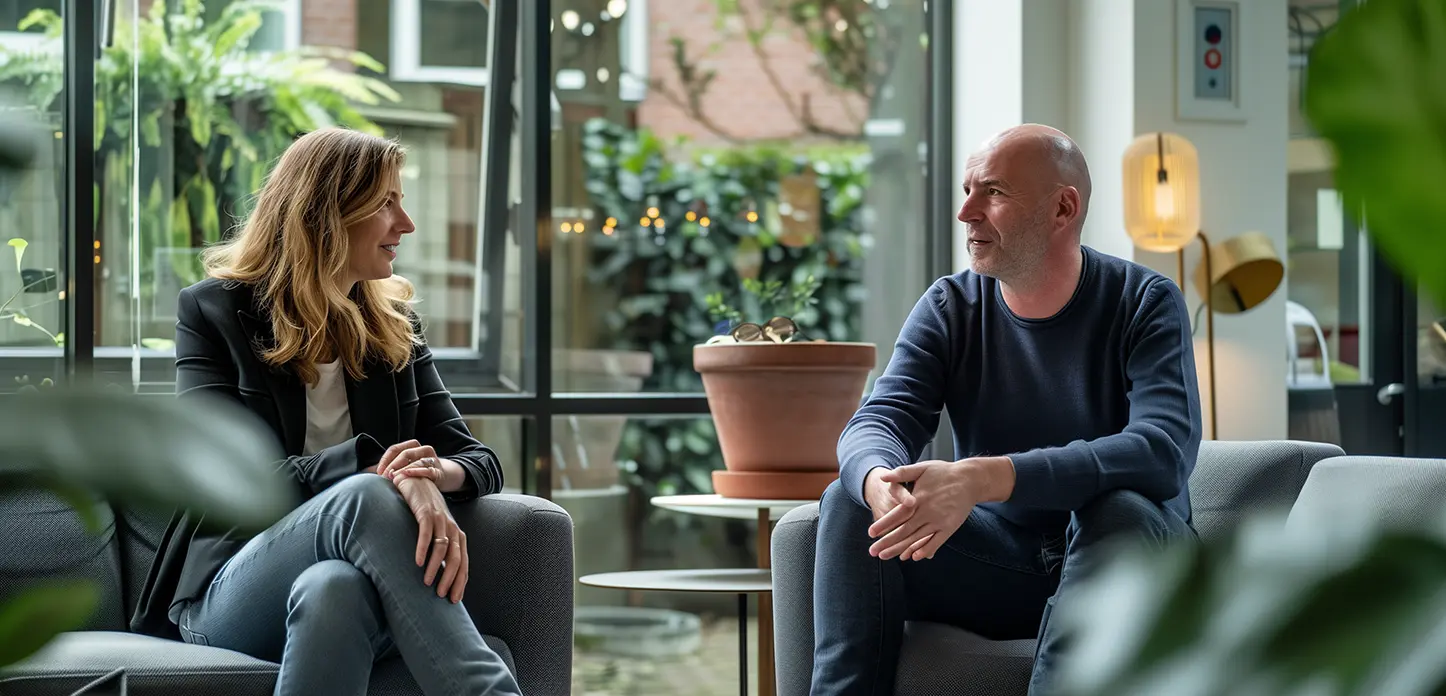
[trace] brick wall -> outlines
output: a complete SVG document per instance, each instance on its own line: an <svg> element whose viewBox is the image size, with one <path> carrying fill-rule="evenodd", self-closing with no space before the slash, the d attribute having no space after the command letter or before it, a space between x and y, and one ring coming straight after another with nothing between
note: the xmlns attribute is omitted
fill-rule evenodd
<svg viewBox="0 0 1446 696"><path fill-rule="evenodd" d="M302 8L302 22L301 41L303 45L335 47L352 50L357 49L357 29L358 13L356 0L297 0ZM389 21L389 17L376 18L382 21Z"/></svg>
<svg viewBox="0 0 1446 696"><path fill-rule="evenodd" d="M721 130L740 140L798 138L803 130L799 120L792 116L784 97L773 86L761 60L744 35L744 25L738 17L729 18L720 32L715 0L652 0L649 4L650 71L654 80L661 80L670 92L681 97L670 38L680 36L687 42L689 58L698 64L700 70L713 69L717 73L702 103L701 112ZM814 71L817 57L800 32L795 32L784 17L776 19L773 34L763 40L761 48L780 84L785 86L796 109L801 109L804 94L809 97L809 109L815 122L832 130L860 132L867 108L856 95L844 95L830 88ZM639 126L649 127L663 137L687 136L702 144L722 144L728 140L698 122L656 90L651 88L638 113ZM758 0L740 0L759 27L763 11ZM709 47L717 42L720 50L709 52Z"/></svg>

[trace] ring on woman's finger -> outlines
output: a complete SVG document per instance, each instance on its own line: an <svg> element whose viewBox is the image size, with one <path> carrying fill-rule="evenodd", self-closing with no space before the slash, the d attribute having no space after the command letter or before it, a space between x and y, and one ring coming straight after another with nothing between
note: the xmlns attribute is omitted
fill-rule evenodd
<svg viewBox="0 0 1446 696"><path fill-rule="evenodd" d="M434 539L434 543L442 543L444 544L449 542L448 538L444 537L438 537Z"/></svg>

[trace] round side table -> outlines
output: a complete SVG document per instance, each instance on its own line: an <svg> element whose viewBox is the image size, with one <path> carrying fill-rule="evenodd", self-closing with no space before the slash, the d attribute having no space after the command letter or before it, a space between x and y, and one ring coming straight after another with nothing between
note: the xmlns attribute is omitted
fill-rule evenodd
<svg viewBox="0 0 1446 696"><path fill-rule="evenodd" d="M726 498L716 494L656 496L649 501L655 506L689 514L744 520L753 519L757 520L756 549L759 570L771 570L771 524L792 509L816 502L818 500L781 500ZM773 696L776 690L771 599L771 571L769 591L758 595L758 682L760 696Z"/></svg>
<svg viewBox="0 0 1446 696"><path fill-rule="evenodd" d="M589 586L628 590L717 593L738 594L740 694L747 696L747 598L749 594L758 594L761 608L764 596L771 593L771 571L766 569L701 569L697 570L656 570L601 573L582 576L578 582ZM760 692L771 693L771 689L764 691L764 685L760 682ZM760 645L760 662L764 659Z"/></svg>

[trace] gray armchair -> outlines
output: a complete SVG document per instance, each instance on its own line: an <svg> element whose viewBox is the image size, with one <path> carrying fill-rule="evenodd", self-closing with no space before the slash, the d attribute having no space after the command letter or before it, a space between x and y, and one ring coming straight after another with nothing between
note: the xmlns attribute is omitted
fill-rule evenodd
<svg viewBox="0 0 1446 696"><path fill-rule="evenodd" d="M70 505L39 489L0 491L0 516L6 528L0 544L0 602L29 586L66 576L92 579L102 588L101 603L85 630L63 634L31 658L0 671L0 693L10 696L70 694L123 669L130 694L211 694L216 696L271 695L278 665L222 649L190 645L127 632L126 628L167 518L117 511L103 502L93 506L104 528L99 535L87 531ZM464 603L491 646L505 658L527 696L562 696L570 693L573 605L572 522L565 510L539 497L500 494L452 507L459 525L467 531L473 563ZM422 694L399 657L379 664L374 671L368 693L379 696Z"/></svg>
<svg viewBox="0 0 1446 696"><path fill-rule="evenodd" d="M1282 441L1246 442L1204 441L1190 485L1194 526L1204 540L1230 536L1246 513L1266 509L1290 509L1318 461L1343 454L1338 446L1308 442ZM950 693L984 696L1025 695L1034 657L1034 640L991 641L954 627L914 621L906 626L896 688L898 696ZM818 508L817 503L792 510L779 521L772 536L773 591L777 696L807 696L813 665L813 577Z"/></svg>

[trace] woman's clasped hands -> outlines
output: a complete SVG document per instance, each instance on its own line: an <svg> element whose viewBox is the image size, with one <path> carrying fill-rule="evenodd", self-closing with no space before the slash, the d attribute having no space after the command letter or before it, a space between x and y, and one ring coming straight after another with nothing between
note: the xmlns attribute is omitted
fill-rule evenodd
<svg viewBox="0 0 1446 696"><path fill-rule="evenodd" d="M465 533L454 520L442 495L442 488L451 468L460 470L460 466L437 456L432 447L410 440L388 448L375 467L368 470L391 480L416 518L419 528L415 561L419 567L425 566L424 583L431 587L435 580L438 597L447 597L453 603L461 601L469 574L469 563Z"/></svg>

